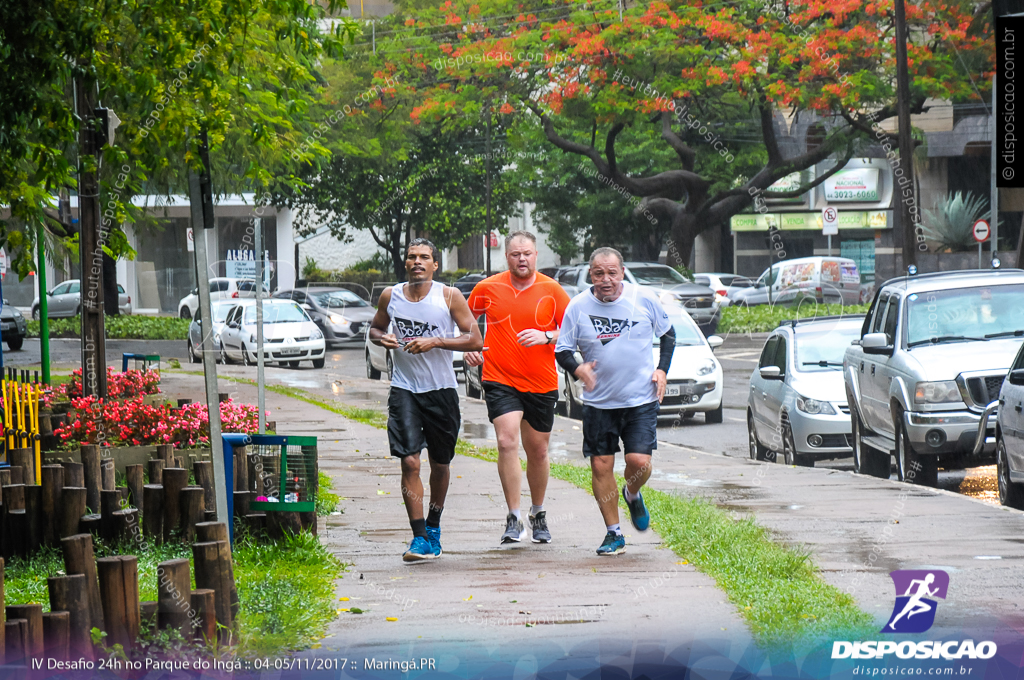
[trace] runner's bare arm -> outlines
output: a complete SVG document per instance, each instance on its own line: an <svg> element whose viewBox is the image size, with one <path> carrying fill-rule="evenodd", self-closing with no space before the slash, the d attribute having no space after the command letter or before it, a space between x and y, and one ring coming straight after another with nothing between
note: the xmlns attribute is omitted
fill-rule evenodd
<svg viewBox="0 0 1024 680"><path fill-rule="evenodd" d="M551 331L553 337L549 340L545 331L537 329L525 329L517 334L519 344L524 347L530 347L539 345L552 344L556 344L559 334L559 329Z"/></svg>
<svg viewBox="0 0 1024 680"><path fill-rule="evenodd" d="M369 335L370 341L379 346L382 346L388 349L398 349L400 346L394 334L387 333L387 328L391 321L387 311L391 296L392 288L390 287L384 289L378 301L378 306L369 331Z"/></svg>

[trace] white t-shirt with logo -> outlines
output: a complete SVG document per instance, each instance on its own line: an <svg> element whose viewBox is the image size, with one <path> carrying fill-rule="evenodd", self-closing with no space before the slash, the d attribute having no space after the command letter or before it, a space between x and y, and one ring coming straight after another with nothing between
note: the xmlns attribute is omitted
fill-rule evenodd
<svg viewBox="0 0 1024 680"><path fill-rule="evenodd" d="M645 288L624 281L622 294L613 302L602 302L589 290L573 298L566 309L555 351L579 349L585 362L597 362L594 368L596 383L594 391L583 390L582 399L585 404L602 409L630 408L657 401L657 389L652 377L656 367L653 350L653 339L665 334L671 327L670 319L657 298Z"/></svg>

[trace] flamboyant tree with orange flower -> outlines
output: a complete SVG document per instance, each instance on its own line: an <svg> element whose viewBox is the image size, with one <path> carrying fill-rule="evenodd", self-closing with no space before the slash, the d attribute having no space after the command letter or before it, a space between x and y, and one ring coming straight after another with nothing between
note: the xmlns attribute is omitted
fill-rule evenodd
<svg viewBox="0 0 1024 680"><path fill-rule="evenodd" d="M895 57L893 4L888 0L659 0L643 6L627 3L621 17L618 2L554 0L470 0L426 8L404 5L393 29L377 43L377 55L388 73L399 74L406 96L415 100L410 119L421 124L484 113L534 117L550 145L579 158L621 193L642 199L636 207L670 222L676 262L687 263L695 236L751 205L753 195L788 175L834 159L834 165L794 191L761 193L766 197L796 197L844 167L849 158L876 143L896 150L896 140L877 125L895 116ZM966 101L985 94L993 55L988 8L954 0L909 1L911 112L924 113L927 99ZM728 164L738 141L722 141L721 129L745 123L746 139L763 147L763 164L726 185L698 172L701 154L720 154ZM626 128L657 130L673 161L661 170L640 173L618 161L617 144ZM795 122L817 121L820 133L799 139L790 134Z"/></svg>

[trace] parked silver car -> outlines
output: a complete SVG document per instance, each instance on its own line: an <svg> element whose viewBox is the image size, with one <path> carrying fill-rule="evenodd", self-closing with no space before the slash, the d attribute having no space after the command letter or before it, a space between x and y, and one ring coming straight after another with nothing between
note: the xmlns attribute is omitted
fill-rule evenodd
<svg viewBox="0 0 1024 680"><path fill-rule="evenodd" d="M998 491L1000 502L1009 507L1024 510L1024 346L1022 346L1015 359L1002 386L997 403L998 413L996 428L996 448Z"/></svg>
<svg viewBox="0 0 1024 680"><path fill-rule="evenodd" d="M80 279L71 279L60 284L47 293L48 299L48 305L47 314L48 318L73 317L79 315L81 308L81 298ZM131 298L120 284L117 284L118 294L118 303L120 314L128 315L132 314ZM38 320L40 316L40 300L37 294L33 301L31 309L32 318Z"/></svg>
<svg viewBox="0 0 1024 680"><path fill-rule="evenodd" d="M852 455L850 415L844 386L842 369L845 350L860 334L863 315L836 317L822 317L783 322L766 340L758 364L750 378L747 406L747 422L750 457L756 460L775 458L775 453L781 453L787 465L813 466L815 461L847 457Z"/></svg>
<svg viewBox="0 0 1024 680"><path fill-rule="evenodd" d="M881 477L889 477L891 455L895 454L899 480L934 486L938 468L962 468L991 464L996 448L995 426L987 428L978 447L974 447L985 408L995 400L1024 337L1024 270L976 271L945 272L892 279L881 285L863 322L860 339L848 348L844 360L845 383L851 407L855 471Z"/></svg>
<svg viewBox="0 0 1024 680"><path fill-rule="evenodd" d="M211 348L215 355L219 351L220 335L226 317L229 311L238 303L229 301L211 302L212 329ZM197 308L189 329L187 343L187 349L190 362L197 363L201 361L203 353L202 344L202 330L200 312Z"/></svg>

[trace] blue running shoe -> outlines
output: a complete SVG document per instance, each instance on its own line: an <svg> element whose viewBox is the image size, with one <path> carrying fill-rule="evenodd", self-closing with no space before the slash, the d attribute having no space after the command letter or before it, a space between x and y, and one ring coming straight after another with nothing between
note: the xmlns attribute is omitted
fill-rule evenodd
<svg viewBox="0 0 1024 680"><path fill-rule="evenodd" d="M622 490L623 498L626 502L630 515L632 525L639 531L643 532L649 528L650 520L650 516L647 510L641 493L636 501L629 501L626 497L626 487L624 486Z"/></svg>
<svg viewBox="0 0 1024 680"><path fill-rule="evenodd" d="M403 555L404 562L415 562L437 558L427 538L418 536L413 538L409 548Z"/></svg>
<svg viewBox="0 0 1024 680"><path fill-rule="evenodd" d="M432 527L427 524L426 529L428 540L435 557L440 557L442 554L442 549L440 541L441 533L440 527Z"/></svg>
<svg viewBox="0 0 1024 680"><path fill-rule="evenodd" d="M597 555L608 556L621 554L625 552L625 540L623 535L609 531L606 535L602 544L597 550Z"/></svg>

